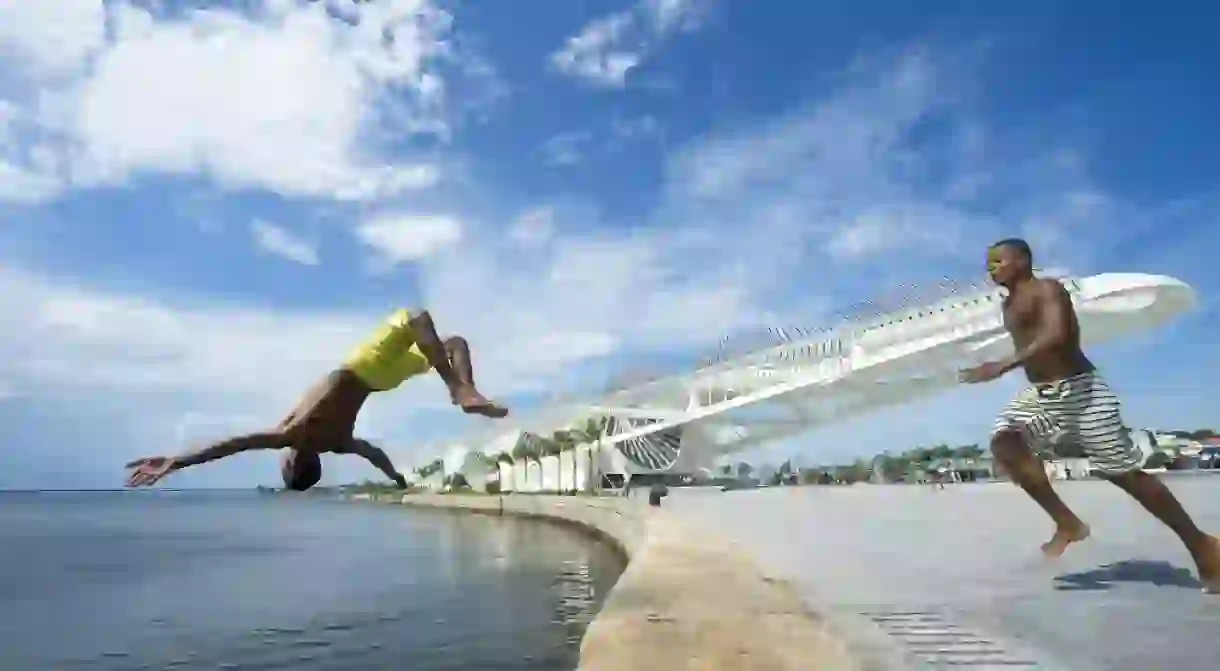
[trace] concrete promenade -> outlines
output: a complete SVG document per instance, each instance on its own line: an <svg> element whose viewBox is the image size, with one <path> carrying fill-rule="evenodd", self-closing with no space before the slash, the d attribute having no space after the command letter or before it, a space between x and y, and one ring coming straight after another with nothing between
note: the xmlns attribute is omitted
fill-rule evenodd
<svg viewBox="0 0 1220 671"><path fill-rule="evenodd" d="M664 505L665 513L737 541L769 575L793 581L812 608L830 614L837 632L862 653L896 666L969 669L1032 668L1077 671L1134 671L1220 668L1220 598L1201 594L1188 556L1175 537L1121 492L1104 482L1061 482L1057 489L1093 528L1093 536L1053 564L1041 559L1037 548L1051 534L1048 519L1018 489L1007 483L957 485L940 491L918 486L789 487L724 493L706 490L676 490ZM1220 476L1170 476L1167 482L1204 529L1220 532Z"/></svg>
<svg viewBox="0 0 1220 671"><path fill-rule="evenodd" d="M492 496L419 494L400 497L403 505L455 509L462 511L542 517L578 525L610 539L626 553L629 563L582 640L579 671L813 671L853 671L863 668L842 641L833 636L827 623L810 610L800 593L790 583L765 578L749 555L715 533L704 533L678 516L624 499L527 495Z"/></svg>

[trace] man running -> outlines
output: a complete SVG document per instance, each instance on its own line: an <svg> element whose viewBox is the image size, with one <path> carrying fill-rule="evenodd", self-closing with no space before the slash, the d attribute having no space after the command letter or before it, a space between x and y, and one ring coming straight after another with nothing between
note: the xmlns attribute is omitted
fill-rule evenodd
<svg viewBox="0 0 1220 671"><path fill-rule="evenodd" d="M126 485L132 487L152 486L173 471L226 457L247 450L292 448L281 464L286 488L304 490L317 483L321 476L320 453L354 454L367 460L402 488L407 482L382 450L353 435L357 416L371 394L394 389L408 379L433 368L448 388L452 403L467 413L502 419L509 411L485 398L475 387L469 345L458 335L441 340L427 310L412 314L402 309L391 316L370 339L355 349L344 363L309 390L297 406L275 429L231 438L176 457L155 457L138 459L126 465L131 471Z"/></svg>
<svg viewBox="0 0 1220 671"><path fill-rule="evenodd" d="M1003 361L987 363L959 374L964 383L981 383L997 379L1011 370L1023 368L1031 384L1001 412L992 431L991 448L994 456L1011 478L1047 512L1056 525L1054 535L1041 549L1049 557L1059 557L1071 543L1085 540L1090 534L1090 528L1068 508L1052 488L1035 450L1050 448L1057 437L1072 440L1080 446L1103 477L1125 491L1179 536L1194 560L1205 591L1220 594L1220 540L1201 531L1166 486L1154 476L1141 470L1145 456L1132 440L1120 417L1119 402L1081 349L1079 325L1069 294L1059 281L1034 277L1031 252L1026 241L1011 238L993 245L988 251L988 270L993 281L1008 291L1003 303L1003 320L1017 352Z"/></svg>

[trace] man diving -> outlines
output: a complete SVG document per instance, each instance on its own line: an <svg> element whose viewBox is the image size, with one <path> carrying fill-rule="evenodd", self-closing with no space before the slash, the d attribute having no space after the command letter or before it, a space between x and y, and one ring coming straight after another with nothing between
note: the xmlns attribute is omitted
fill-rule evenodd
<svg viewBox="0 0 1220 671"><path fill-rule="evenodd" d="M356 348L342 365L312 387L288 416L271 430L235 437L174 457L159 456L138 459L129 463L128 487L151 487L172 472L249 450L290 448L282 463L285 488L304 491L321 480L320 453L351 454L363 457L402 488L406 482L382 449L354 436L354 427L360 411L371 394L395 389L405 381L433 368L448 388L452 403L465 412L498 419L506 416L509 411L484 397L475 386L469 345L460 335L441 339L428 312L400 310L391 315L372 337Z"/></svg>

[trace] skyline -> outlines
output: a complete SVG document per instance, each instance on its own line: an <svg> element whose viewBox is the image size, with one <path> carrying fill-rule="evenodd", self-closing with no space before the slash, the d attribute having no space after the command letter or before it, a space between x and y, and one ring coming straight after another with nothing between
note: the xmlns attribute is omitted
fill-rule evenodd
<svg viewBox="0 0 1220 671"><path fill-rule="evenodd" d="M427 306L442 329L470 340L481 388L523 412L559 394L589 394L624 373L683 369L715 352L717 342L768 327L821 328L833 314L903 286L983 276L985 246L1013 234L1028 238L1042 267L1172 274L1197 289L1200 308L1168 327L1089 351L1122 399L1131 426L1210 427L1216 417L1206 377L1215 374L1216 278L1209 253L1220 240L1220 131L1216 127L1220 51L1188 3L1137 3L1117 13L1099 2L971 8L960 2L822 4L804 7L722 0L494 4L393 0L366 3L251 0L233 3L59 0L0 5L0 380L5 462L0 487L103 487L120 485L125 461L275 422L382 317L397 307ZM956 390L750 453L745 459L833 461L875 454L881 444L981 443L994 416L1020 384L1013 375L987 387ZM451 409L439 382L428 377L371 402L358 428L408 470L437 455L435 447L486 425ZM274 455L245 455L175 475L169 487L253 486L274 480ZM323 484L362 480L376 473L356 460L330 457Z"/></svg>

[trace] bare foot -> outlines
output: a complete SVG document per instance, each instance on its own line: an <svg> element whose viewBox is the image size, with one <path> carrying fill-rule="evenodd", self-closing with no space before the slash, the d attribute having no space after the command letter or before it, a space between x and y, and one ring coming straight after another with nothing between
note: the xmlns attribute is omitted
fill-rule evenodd
<svg viewBox="0 0 1220 671"><path fill-rule="evenodd" d="M1062 555L1070 544L1087 539L1091 533L1090 527L1080 522L1078 526L1064 527L1058 527L1051 540L1041 546L1042 553L1049 559L1057 558Z"/></svg>
<svg viewBox="0 0 1220 671"><path fill-rule="evenodd" d="M466 414L476 414L491 418L502 418L508 415L508 410L485 398L474 387L465 387L453 393L453 403L461 408Z"/></svg>
<svg viewBox="0 0 1220 671"><path fill-rule="evenodd" d="M1220 539L1208 535L1198 548L1192 548L1191 553L1195 561L1204 592L1210 594L1220 594Z"/></svg>

